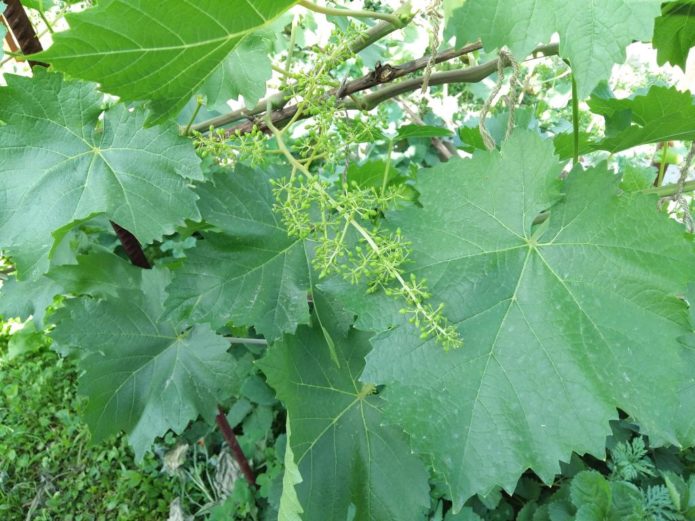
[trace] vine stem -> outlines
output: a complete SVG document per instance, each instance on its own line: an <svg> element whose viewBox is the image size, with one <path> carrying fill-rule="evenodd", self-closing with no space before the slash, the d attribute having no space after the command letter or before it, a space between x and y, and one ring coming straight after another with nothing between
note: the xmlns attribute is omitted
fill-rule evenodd
<svg viewBox="0 0 695 521"><path fill-rule="evenodd" d="M642 193L651 194L655 194L661 197L665 197L672 196L676 194L680 191L684 192L695 191L695 181L690 181L683 183L682 188L681 188L679 183L670 184L662 186L648 188L640 191Z"/></svg>
<svg viewBox="0 0 695 521"><path fill-rule="evenodd" d="M184 136L187 136L190 132L192 126L203 104L203 97L198 95L197 100L197 104L189 121L183 133Z"/></svg>
<svg viewBox="0 0 695 521"><path fill-rule="evenodd" d="M571 74L572 95L572 113L573 135L573 164L579 164L579 105L577 85L574 73Z"/></svg>
<svg viewBox="0 0 695 521"><path fill-rule="evenodd" d="M252 338L230 337L225 338L232 344L241 344L258 345L267 346L268 344L267 340L262 338Z"/></svg>
<svg viewBox="0 0 695 521"><path fill-rule="evenodd" d="M317 13L329 16L338 16L360 18L369 18L382 20L392 24L397 27L401 27L403 23L399 17L394 15L365 10L355 10L343 8L334 8L326 6L322 6L309 1L310 0L299 0L298 4L307 9Z"/></svg>
<svg viewBox="0 0 695 521"><path fill-rule="evenodd" d="M230 448L232 455L237 463L238 463L242 473L247 481L252 487L256 487L256 480L255 475L250 465L239 444L235 434L227 419L224 411L221 406L218 405L218 413L216 417L216 422L222 434Z"/></svg>
<svg viewBox="0 0 695 521"><path fill-rule="evenodd" d="M660 187L662 185L665 174L667 157L669 149L669 142L667 141L662 143L661 155L658 174L655 185L656 187Z"/></svg>
<svg viewBox="0 0 695 521"><path fill-rule="evenodd" d="M210 127L219 127L239 120L256 116L264 112L269 101L274 109L280 109L286 105L292 97L293 93L291 89L285 89L260 101L251 109L243 108L193 125L192 129L198 131L208 131ZM402 27L411 21L414 16L406 6L399 10L399 18L404 20L400 27L384 21L380 22L354 38L349 46L351 52L356 54Z"/></svg>

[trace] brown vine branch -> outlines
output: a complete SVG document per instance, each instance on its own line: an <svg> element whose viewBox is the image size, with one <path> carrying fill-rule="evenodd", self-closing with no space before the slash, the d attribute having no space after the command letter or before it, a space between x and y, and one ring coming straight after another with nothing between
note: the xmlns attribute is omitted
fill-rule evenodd
<svg viewBox="0 0 695 521"><path fill-rule="evenodd" d="M281 109L290 101L293 92L289 88L259 101L256 106L250 109L245 108L233 111L191 126L191 130L200 132L207 131L212 127L217 128L241 120L247 119L265 113L269 104L274 109ZM353 40L349 47L351 53L356 54L378 41L401 28L388 22L380 22L368 29ZM411 19L413 15L408 15Z"/></svg>
<svg viewBox="0 0 695 521"><path fill-rule="evenodd" d="M242 473L247 481L252 487L256 487L256 480L255 475L250 465L239 444L235 434L226 417L224 411L221 406L218 406L218 413L216 417L216 421L222 434L230 448L233 457L238 464Z"/></svg>
<svg viewBox="0 0 695 521"><path fill-rule="evenodd" d="M34 29L22 5L19 0L3 0L7 7L4 12L3 16L9 29L9 32L18 44L23 55L30 55L39 52L43 50L42 46ZM33 60L29 60L30 67L41 66L48 67L46 63Z"/></svg>
<svg viewBox="0 0 695 521"><path fill-rule="evenodd" d="M341 87L340 95L345 96L383 84L389 84L363 97L358 101L345 99L337 108L341 110L371 110L381 103L406 93L416 91L422 87L424 79L421 77L408 79L399 83L390 83L395 80L426 67L430 57L424 57L399 66L379 65L370 73ZM454 83L478 83L498 70L499 59L494 59L481 65L432 74L429 79L430 86ZM274 126L281 127L293 119L297 112L299 105L291 105L271 111L271 120ZM233 126L225 132L225 136L249 133L255 128L269 133L268 125L263 121L250 120ZM438 57L437 64L480 48L480 43L475 43L461 49L445 51ZM558 54L558 44L552 44L536 48L531 59L535 59L539 55L544 57ZM311 114L301 114L297 120L308 118ZM333 91L328 95L337 93Z"/></svg>

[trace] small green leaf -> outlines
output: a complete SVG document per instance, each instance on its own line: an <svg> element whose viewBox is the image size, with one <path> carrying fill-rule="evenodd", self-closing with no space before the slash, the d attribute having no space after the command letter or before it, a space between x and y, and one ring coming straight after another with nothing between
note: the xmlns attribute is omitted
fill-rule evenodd
<svg viewBox="0 0 695 521"><path fill-rule="evenodd" d="M62 292L62 287L44 277L28 281L19 281L13 277L4 281L0 289L0 315L6 319L17 318L24 320L32 316L34 321L39 327L43 327L43 321L46 309L53 301L54 297Z"/></svg>
<svg viewBox="0 0 695 521"><path fill-rule="evenodd" d="M287 443L285 451L284 464L285 468L282 483L282 494L280 500L280 504L278 517L278 521L302 521L301 515L304 511L299 501L295 487L303 481L300 473L294 459L291 440L291 425L288 414L286 425L287 439Z"/></svg>
<svg viewBox="0 0 695 521"><path fill-rule="evenodd" d="M657 60L660 66L668 62L674 66L678 66L685 72L686 64L691 48L695 45L695 0L679 0L663 3L661 10L662 15L656 18L654 28L653 45L657 50Z"/></svg>
<svg viewBox="0 0 695 521"><path fill-rule="evenodd" d="M397 134L394 138L394 141L417 138L449 137L454 134L450 130L436 126L420 125L413 125L405 125L398 128Z"/></svg>
<svg viewBox="0 0 695 521"><path fill-rule="evenodd" d="M224 60L214 71L200 88L199 92L207 98L207 108L221 112L229 112L227 101L243 95L246 108L253 108L266 93L266 83L272 76L272 64L268 55L270 50L270 40L268 36L262 33L254 33L244 38L241 42Z"/></svg>
<svg viewBox="0 0 695 521"><path fill-rule="evenodd" d="M612 495L609 482L599 473L595 471L584 471L575 476L571 482L570 491L570 496L574 505L580 510L584 507L591 506L600 514L596 521L600 521L610 508Z"/></svg>
<svg viewBox="0 0 695 521"><path fill-rule="evenodd" d="M686 91L682 92L673 87L652 86L646 94L625 99L591 97L589 104L593 111L604 116L607 122L612 122L614 130L603 139L590 143L593 150L604 150L614 153L640 145L672 140L695 140L695 103L691 94ZM621 117L623 121L620 125L615 125L616 117Z"/></svg>
<svg viewBox="0 0 695 521"><path fill-rule="evenodd" d="M47 338L42 332L37 330L35 323L31 320L25 324L23 328L12 335L8 343L8 349L7 356L10 360L19 356L37 351L46 345Z"/></svg>

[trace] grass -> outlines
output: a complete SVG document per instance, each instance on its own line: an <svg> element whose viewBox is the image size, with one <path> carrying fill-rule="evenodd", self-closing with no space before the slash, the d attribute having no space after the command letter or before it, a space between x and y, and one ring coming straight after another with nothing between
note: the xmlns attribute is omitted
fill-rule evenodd
<svg viewBox="0 0 695 521"><path fill-rule="evenodd" d="M141 465L137 466L124 438L118 437L97 445L90 444L87 427L78 419L83 400L76 396L77 371L71 362L50 351L44 339L32 347L33 352L10 359L6 356L8 336L6 326L0 340L0 516L4 521L27 520L117 520L122 521L167 519L171 501L180 495L180 480L162 473L158 457L148 453Z"/></svg>

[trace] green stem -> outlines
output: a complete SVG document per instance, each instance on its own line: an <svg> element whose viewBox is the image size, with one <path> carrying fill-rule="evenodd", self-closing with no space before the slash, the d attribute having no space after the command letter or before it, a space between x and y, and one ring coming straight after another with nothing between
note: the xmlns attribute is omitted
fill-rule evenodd
<svg viewBox="0 0 695 521"><path fill-rule="evenodd" d="M39 9L38 12L40 17L45 24L49 32L53 35L54 31L50 23L46 17L43 11L43 9Z"/></svg>
<svg viewBox="0 0 695 521"><path fill-rule="evenodd" d="M286 76L290 76L294 55L294 50L296 43L296 36L298 23L298 15L295 15L292 22L289 44L287 58L285 62L285 68ZM287 81L283 79L281 91L287 88Z"/></svg>
<svg viewBox="0 0 695 521"><path fill-rule="evenodd" d="M230 337L225 338L232 344L238 344L259 345L266 346L268 343L266 339L258 338L252 338Z"/></svg>
<svg viewBox="0 0 695 521"><path fill-rule="evenodd" d="M660 187L662 185L665 174L668 151L669 149L668 142L663 142L662 145L658 176L657 175L656 187Z"/></svg>
<svg viewBox="0 0 695 521"><path fill-rule="evenodd" d="M579 161L579 103L576 79L574 73L572 73L572 112L573 134L573 164L577 164Z"/></svg>
<svg viewBox="0 0 695 521"><path fill-rule="evenodd" d="M640 191L640 193L655 194L661 197L666 197L674 195L679 192L679 183L675 183L662 186L658 186L645 189ZM695 181L689 181L684 183L682 189L683 192L695 191Z"/></svg>
<svg viewBox="0 0 695 521"><path fill-rule="evenodd" d="M401 27L402 23L399 17L394 15L364 10L354 10L342 8L334 8L315 4L307 0L299 0L298 4L307 9L315 12L329 16L340 16L360 18L366 18L379 19L390 23L397 27Z"/></svg>
<svg viewBox="0 0 695 521"><path fill-rule="evenodd" d="M203 97L198 95L197 100L197 105L185 129L183 134L184 136L188 135L195 120L202 106L203 102Z"/></svg>
<svg viewBox="0 0 695 521"><path fill-rule="evenodd" d="M386 191L388 180L388 176L391 164L393 148L394 146L394 141L392 138L389 142L385 168L384 171L381 192L382 198Z"/></svg>

